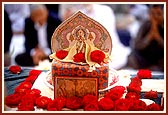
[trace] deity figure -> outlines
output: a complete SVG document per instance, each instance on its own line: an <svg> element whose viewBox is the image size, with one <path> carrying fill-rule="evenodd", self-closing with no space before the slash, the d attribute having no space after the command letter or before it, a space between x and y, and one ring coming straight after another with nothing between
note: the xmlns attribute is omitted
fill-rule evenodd
<svg viewBox="0 0 168 115"><path fill-rule="evenodd" d="M90 57L91 52L95 50L101 50L99 49L95 46L93 42L96 36L91 32L87 29L82 26L78 26L71 31L73 32L68 33L67 36L67 40L68 40L70 45L69 46L68 48L62 50L64 50L68 52L67 56L63 59L61 59L61 60L56 57L56 53L51 54L50 57L52 59L53 59L65 62L74 62L74 60L73 60L75 55L79 53L83 53L87 64L91 67L95 66L95 68L98 64L97 63L92 61ZM105 60L108 60L109 58L109 54L102 51L105 55Z"/></svg>
<svg viewBox="0 0 168 115"><path fill-rule="evenodd" d="M86 45L87 44L83 41L86 40L85 36L84 35L84 31L81 29L80 28L77 32L77 40L76 47L77 53L81 53L79 52L85 53Z"/></svg>

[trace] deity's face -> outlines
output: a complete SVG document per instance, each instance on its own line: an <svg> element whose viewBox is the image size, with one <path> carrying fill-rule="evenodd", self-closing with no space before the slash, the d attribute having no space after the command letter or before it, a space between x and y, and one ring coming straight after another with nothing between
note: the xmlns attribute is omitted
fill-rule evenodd
<svg viewBox="0 0 168 115"><path fill-rule="evenodd" d="M78 39L79 41L83 41L85 37L84 36L84 31L81 29L80 28L77 32Z"/></svg>

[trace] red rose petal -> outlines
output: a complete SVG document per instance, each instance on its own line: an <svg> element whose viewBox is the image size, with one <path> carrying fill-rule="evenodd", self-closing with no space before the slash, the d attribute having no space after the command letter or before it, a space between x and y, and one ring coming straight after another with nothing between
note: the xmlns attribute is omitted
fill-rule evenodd
<svg viewBox="0 0 168 115"><path fill-rule="evenodd" d="M161 106L157 104L153 103L147 106L147 111L161 111Z"/></svg>
<svg viewBox="0 0 168 115"><path fill-rule="evenodd" d="M37 76L43 71L39 70L36 70L34 69L29 72L29 76L33 75L31 76Z"/></svg>
<svg viewBox="0 0 168 115"><path fill-rule="evenodd" d="M10 107L15 106L16 106L20 103L21 99L21 95L16 93L9 95L5 97L5 104Z"/></svg>
<svg viewBox="0 0 168 115"><path fill-rule="evenodd" d="M73 56L74 57L73 61L76 62L81 62L85 63L86 62L85 58L85 54L83 53L78 53Z"/></svg>
<svg viewBox="0 0 168 115"><path fill-rule="evenodd" d="M84 106L85 106L93 101L96 102L98 102L98 100L96 96L89 94L88 94L84 96L82 102Z"/></svg>
<svg viewBox="0 0 168 115"><path fill-rule="evenodd" d="M98 103L99 106L101 110L110 111L110 110L114 110L114 103L110 98L104 97L106 98L102 98Z"/></svg>
<svg viewBox="0 0 168 115"><path fill-rule="evenodd" d="M78 109L82 106L82 98L77 97L73 96L74 97L67 98L66 105L66 107L70 109L75 109L73 110Z"/></svg>
<svg viewBox="0 0 168 115"><path fill-rule="evenodd" d="M93 101L89 103L85 106L84 107L84 111L98 111L99 109L98 102L94 101Z"/></svg>
<svg viewBox="0 0 168 115"><path fill-rule="evenodd" d="M145 93L144 97L148 99L153 99L158 98L158 93L159 92L155 91L150 90L149 92L145 92Z"/></svg>
<svg viewBox="0 0 168 115"><path fill-rule="evenodd" d="M142 79L150 79L152 76L152 74L150 70L146 69L141 69L137 72L137 76Z"/></svg>
<svg viewBox="0 0 168 115"><path fill-rule="evenodd" d="M9 67L10 72L14 73L12 74L17 74L21 72L21 70L22 70L20 66L16 65L13 65Z"/></svg>
<svg viewBox="0 0 168 115"><path fill-rule="evenodd" d="M46 109L48 105L48 104L53 100L45 96L42 96L36 99L36 105L39 109L40 108Z"/></svg>
<svg viewBox="0 0 168 115"><path fill-rule="evenodd" d="M56 53L56 57L60 59L64 59L68 54L68 51L62 50L58 50Z"/></svg>
<svg viewBox="0 0 168 115"><path fill-rule="evenodd" d="M105 55L102 51L99 50L95 50L91 52L90 57L93 62L96 62L100 64L100 63L104 61Z"/></svg>

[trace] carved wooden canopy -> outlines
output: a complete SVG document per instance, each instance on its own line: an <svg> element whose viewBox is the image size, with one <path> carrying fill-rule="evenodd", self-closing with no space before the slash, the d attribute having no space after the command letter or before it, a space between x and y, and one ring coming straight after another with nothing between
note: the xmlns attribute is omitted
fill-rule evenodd
<svg viewBox="0 0 168 115"><path fill-rule="evenodd" d="M73 45L73 40L74 42L76 35L77 37L77 32L80 28L81 29L85 32L85 38L88 39L93 40L93 45L94 43L95 47L99 48L99 49L108 53L111 54L112 46L112 40L108 31L99 23L93 19L92 19L86 15L79 11L70 17L58 26L54 32L52 37L51 42L52 51L53 53L57 51L57 50L64 49L68 48L70 45Z"/></svg>

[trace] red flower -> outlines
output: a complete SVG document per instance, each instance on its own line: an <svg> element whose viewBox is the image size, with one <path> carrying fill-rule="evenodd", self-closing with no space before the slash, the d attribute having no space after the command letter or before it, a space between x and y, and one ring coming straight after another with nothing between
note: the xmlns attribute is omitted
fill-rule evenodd
<svg viewBox="0 0 168 115"><path fill-rule="evenodd" d="M20 88L31 89L32 87L32 83L30 82L25 81L23 82L19 85Z"/></svg>
<svg viewBox="0 0 168 115"><path fill-rule="evenodd" d="M91 61L99 63L99 64L104 61L105 55L102 51L98 50L93 50L95 51L92 51L90 56L91 60Z"/></svg>
<svg viewBox="0 0 168 115"><path fill-rule="evenodd" d="M86 62L85 58L85 54L81 52L76 54L72 57L74 58L73 61L76 62L81 62L85 63Z"/></svg>
<svg viewBox="0 0 168 115"><path fill-rule="evenodd" d="M13 65L9 67L9 69L13 74L17 74L21 72L22 70L20 66L16 65Z"/></svg>
<svg viewBox="0 0 168 115"><path fill-rule="evenodd" d="M16 93L9 95L5 97L5 104L10 107L16 106L20 103L21 99L21 95L17 93Z"/></svg>
<svg viewBox="0 0 168 115"><path fill-rule="evenodd" d="M157 104L153 103L147 106L147 111L161 111L161 106Z"/></svg>
<svg viewBox="0 0 168 115"><path fill-rule="evenodd" d="M28 94L35 95L36 96L40 96L41 91L38 89L32 89L25 94Z"/></svg>
<svg viewBox="0 0 168 115"><path fill-rule="evenodd" d="M149 92L145 92L145 93L144 97L150 99L154 99L158 97L158 95L157 91L154 91L150 90Z"/></svg>
<svg viewBox="0 0 168 115"><path fill-rule="evenodd" d="M36 105L39 109L40 108L46 109L48 105L52 100L49 98L45 96L40 96L42 97L38 97L36 100Z"/></svg>
<svg viewBox="0 0 168 115"><path fill-rule="evenodd" d="M140 99L140 94L138 94L135 92L128 92L125 97L125 98L130 99L136 99L134 100Z"/></svg>
<svg viewBox="0 0 168 115"><path fill-rule="evenodd" d="M142 79L150 79L152 76L151 71L146 69L140 69L137 73L138 77Z"/></svg>
<svg viewBox="0 0 168 115"><path fill-rule="evenodd" d="M29 72L29 76L37 76L43 71L39 70L36 70L34 69Z"/></svg>
<svg viewBox="0 0 168 115"><path fill-rule="evenodd" d="M66 99L62 97L59 97L55 99L48 104L47 110L50 111L61 111L62 109L66 104Z"/></svg>
<svg viewBox="0 0 168 115"><path fill-rule="evenodd" d="M34 83L34 82L37 78L39 76L35 75L30 75L24 80L28 82Z"/></svg>
<svg viewBox="0 0 168 115"><path fill-rule="evenodd" d="M30 90L32 87L32 83L30 82L25 81L23 82L18 86L15 88L15 93L23 94L27 94L25 93Z"/></svg>
<svg viewBox="0 0 168 115"><path fill-rule="evenodd" d="M82 98L77 97L73 96L74 97L67 98L66 105L67 108L75 110L75 109L79 109L82 105Z"/></svg>
<svg viewBox="0 0 168 115"><path fill-rule="evenodd" d="M38 89L30 89L32 90L28 90L26 93L26 95L32 95L32 96L34 99L35 100L42 95L40 95L41 91Z"/></svg>
<svg viewBox="0 0 168 115"><path fill-rule="evenodd" d="M128 87L127 85L127 91L129 92L133 92L140 93L141 89L141 87L135 83L132 83L132 81L129 85Z"/></svg>
<svg viewBox="0 0 168 115"><path fill-rule="evenodd" d="M114 101L121 98L125 92L125 87L121 86L116 86L112 88L109 92L105 94L105 97L109 97L110 98Z"/></svg>
<svg viewBox="0 0 168 115"><path fill-rule="evenodd" d="M131 105L129 110L134 111L145 111L147 106L145 102L141 100L134 100L132 104L133 105Z"/></svg>
<svg viewBox="0 0 168 115"><path fill-rule="evenodd" d="M64 59L68 54L68 51L62 50L58 50L56 53L56 57L60 59Z"/></svg>
<svg viewBox="0 0 168 115"><path fill-rule="evenodd" d="M98 102L98 100L96 96L89 94L88 94L84 96L82 101L84 106L85 106L92 102L92 101L97 102Z"/></svg>
<svg viewBox="0 0 168 115"><path fill-rule="evenodd" d="M115 101L115 106L114 110L117 111L128 111L130 107L129 103L130 103L128 99L122 99L124 98L120 99L119 99Z"/></svg>
<svg viewBox="0 0 168 115"><path fill-rule="evenodd" d="M92 101L89 103L85 106L84 105L84 110L87 111L99 111L99 109L98 102L94 101Z"/></svg>
<svg viewBox="0 0 168 115"><path fill-rule="evenodd" d="M15 88L15 93L19 93L21 95L25 95L27 91L31 90L26 88L24 88L19 86Z"/></svg>
<svg viewBox="0 0 168 115"><path fill-rule="evenodd" d="M100 100L98 103L98 104L100 108L100 110L111 111L109 110L114 110L114 102L109 98L105 97L101 99Z"/></svg>
<svg viewBox="0 0 168 115"><path fill-rule="evenodd" d="M35 110L34 107L34 102L32 100L26 99L28 100L23 101L20 103L19 103L18 107L18 111L34 111Z"/></svg>
<svg viewBox="0 0 168 115"><path fill-rule="evenodd" d="M32 95L28 94L27 94L23 96L20 103L19 103L18 107L18 111L33 111L34 109L35 99Z"/></svg>
<svg viewBox="0 0 168 115"><path fill-rule="evenodd" d="M49 104L48 102L47 111L59 111L57 109L57 105L54 103L56 102L52 100Z"/></svg>
<svg viewBox="0 0 168 115"><path fill-rule="evenodd" d="M57 99L58 101L62 106L63 107L67 106L66 105L66 98L62 97L58 97Z"/></svg>
<svg viewBox="0 0 168 115"><path fill-rule="evenodd" d="M31 94L27 94L23 96L22 97L21 102L27 101L31 101L34 105L35 103L36 98L34 98Z"/></svg>
<svg viewBox="0 0 168 115"><path fill-rule="evenodd" d="M117 86L113 87L110 91L118 91L122 93L125 93L125 87L123 86Z"/></svg>
<svg viewBox="0 0 168 115"><path fill-rule="evenodd" d="M133 83L137 85L137 86L141 86L142 84L142 80L137 76L133 78L131 78L131 83Z"/></svg>

